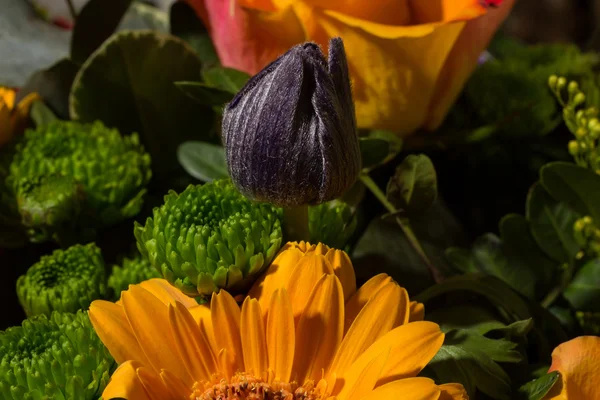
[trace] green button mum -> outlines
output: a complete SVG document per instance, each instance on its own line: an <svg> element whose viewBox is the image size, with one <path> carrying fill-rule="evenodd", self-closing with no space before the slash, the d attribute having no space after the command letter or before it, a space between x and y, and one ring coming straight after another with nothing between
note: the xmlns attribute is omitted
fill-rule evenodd
<svg viewBox="0 0 600 400"><path fill-rule="evenodd" d="M74 312L80 309L87 309L92 300L105 298L107 292L104 262L100 250L94 243L86 245L76 245L64 250L56 250L50 255L43 256L40 261L30 267L26 274L17 279L17 292L20 303L28 316L42 314L49 315L54 311Z"/></svg>
<svg viewBox="0 0 600 400"><path fill-rule="evenodd" d="M114 266L108 281L108 287L112 289L114 299L118 300L122 291L127 290L130 284L137 284L149 279L163 277L152 265L149 260L139 257L131 259L127 258L123 260L122 266Z"/></svg>
<svg viewBox="0 0 600 400"><path fill-rule="evenodd" d="M263 269L271 262L281 245L282 238L281 225L281 210L269 204L252 202L237 191L229 180L219 180L204 185L190 186L180 194L171 191L165 198L165 204L153 210L153 217L147 219L145 226L136 223L134 231L139 250L165 278L189 296L208 296L221 287L235 293L243 291L249 287Z"/></svg>
<svg viewBox="0 0 600 400"><path fill-rule="evenodd" d="M96 334L89 320L87 313L80 311L75 314L54 312L49 318L43 315L24 320L22 326L9 328L0 333L0 397L5 400L44 399L61 400L95 400L99 398L116 366L115 362Z"/></svg>
<svg viewBox="0 0 600 400"><path fill-rule="evenodd" d="M0 221L19 221L22 241L28 240L35 242L54 240L64 245L92 240L97 230L136 215L142 207L145 188L151 177L150 158L141 145L137 135L122 136L117 130L108 128L100 122L85 124L76 122L56 121L33 130L28 130L11 151L5 153L0 166L0 178L5 184L0 192L0 198L3 204ZM0 242L15 241L15 230L6 238L0 237Z"/></svg>

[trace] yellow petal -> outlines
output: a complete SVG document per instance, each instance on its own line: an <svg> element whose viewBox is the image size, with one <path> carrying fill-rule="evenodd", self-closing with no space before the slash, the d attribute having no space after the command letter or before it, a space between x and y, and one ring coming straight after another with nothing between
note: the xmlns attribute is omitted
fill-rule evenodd
<svg viewBox="0 0 600 400"><path fill-rule="evenodd" d="M440 395L440 390L431 379L418 377L420 378L413 378L403 379L378 387L368 395L362 398L362 400L401 399L404 400L437 400Z"/></svg>
<svg viewBox="0 0 600 400"><path fill-rule="evenodd" d="M13 110L15 101L16 95L16 91L12 89L5 87L1 87L0 85L0 107L3 103L9 110Z"/></svg>
<svg viewBox="0 0 600 400"><path fill-rule="evenodd" d="M185 384L176 376L167 370L163 370L160 374L160 378L161 378L165 387L169 388L171 392L177 394L177 399L189 398L191 393L191 389L185 386Z"/></svg>
<svg viewBox="0 0 600 400"><path fill-rule="evenodd" d="M382 273L377 275L372 278L359 288L357 292L350 298L346 304L345 313L346 313L345 320L345 331L347 331L369 299L375 295L383 286L393 281L392 278L387 275Z"/></svg>
<svg viewBox="0 0 600 400"><path fill-rule="evenodd" d="M273 293L267 321L267 334L268 356L269 370L272 370L274 374L274 380L279 381L286 382L290 381L293 364L295 347L295 329L292 308L286 289L279 289Z"/></svg>
<svg viewBox="0 0 600 400"><path fill-rule="evenodd" d="M425 309L424 308L424 304L415 301L411 301L410 304L410 309L409 322L422 321L424 318Z"/></svg>
<svg viewBox="0 0 600 400"><path fill-rule="evenodd" d="M174 373L190 386L194 381L179 358L176 344L174 343L169 324L168 307L156 297L139 285L131 285L129 290L123 292L121 297L125 313L135 336L155 372L159 373L163 369L168 369Z"/></svg>
<svg viewBox="0 0 600 400"><path fill-rule="evenodd" d="M111 302L100 300L96 300L91 303L89 311L90 320L97 334L117 363L121 364L129 360L135 360L139 362L143 365L150 365L148 360L144 352L140 346L129 323L122 307Z"/></svg>
<svg viewBox="0 0 600 400"><path fill-rule="evenodd" d="M355 400L359 400L370 393L375 386L381 374L386 362L390 356L390 348L387 352L383 352L372 360L365 366L363 365L359 366L355 365L353 369L349 370L338 379L333 391L339 399Z"/></svg>
<svg viewBox="0 0 600 400"><path fill-rule="evenodd" d="M244 366L243 354L240 333L240 323L241 313L239 307L233 297L225 290L221 290L218 294L213 294L211 302L211 314L216 343L218 350L227 349L227 355L224 359L229 363L232 362L234 370L243 370Z"/></svg>
<svg viewBox="0 0 600 400"><path fill-rule="evenodd" d="M240 327L243 355L245 366L245 372L252 373L255 377L260 377L264 375L268 368L267 344L263 316L258 300L247 297L242 306Z"/></svg>
<svg viewBox="0 0 600 400"><path fill-rule="evenodd" d="M325 256L332 266L335 274L340 281L344 290L344 296L346 302L353 296L356 291L356 278L354 268L348 255L343 251L335 249L330 249Z"/></svg>
<svg viewBox="0 0 600 400"><path fill-rule="evenodd" d="M559 371L561 375L561 381L554 386L545 398L557 400L594 399L598 399L598 381L600 374L600 337L594 336L581 336L564 343L555 348L552 354L552 364L548 372Z"/></svg>
<svg viewBox="0 0 600 400"><path fill-rule="evenodd" d="M272 294L278 289L285 287L293 270L298 262L305 254L293 244L288 243L282 249L263 275L257 280L249 291L248 296L258 299L262 310L265 314L267 312Z"/></svg>
<svg viewBox="0 0 600 400"><path fill-rule="evenodd" d="M196 380L201 380L210 381L212 377L218 370L216 358L208 338L202 333L190 314L186 308L179 302L175 306L169 305L169 319L174 341L178 350L181 361L185 367Z"/></svg>
<svg viewBox="0 0 600 400"><path fill-rule="evenodd" d="M142 383L139 379L136 370L142 365L135 361L128 361L121 364L112 375L108 384L104 390L102 396L105 399L122 398L129 400L150 400L150 398L146 392Z"/></svg>
<svg viewBox="0 0 600 400"><path fill-rule="evenodd" d="M327 369L338 347L342 340L344 315L343 290L339 281L333 274L323 274L308 297L308 300L297 325L295 339L296 343L295 350L294 370L298 375L298 381L304 383L308 378L317 381L322 377L322 372Z"/></svg>
<svg viewBox="0 0 600 400"><path fill-rule="evenodd" d="M408 0L380 0L376 1L354 0L305 0L305 2L313 6L325 9L341 12L348 15L366 20L383 24L398 25L409 25L411 20L411 6Z"/></svg>
<svg viewBox="0 0 600 400"><path fill-rule="evenodd" d="M315 246L310 248L310 250L307 250L306 254L312 253L316 255L326 255L330 250L330 248L326 245L320 242Z"/></svg>
<svg viewBox="0 0 600 400"><path fill-rule="evenodd" d="M173 393L169 388L165 387L163 380L159 377L161 376L148 368L141 367L136 370L138 378L144 387L148 396L152 400L178 400L182 397L177 396L177 393ZM127 400L136 400L131 398L130 398Z"/></svg>
<svg viewBox="0 0 600 400"><path fill-rule="evenodd" d="M289 276L286 288L292 305L294 317L296 322L302 312L314 286L321 278L323 274L329 274L333 275L333 268L323 255L308 254L299 260Z"/></svg>
<svg viewBox="0 0 600 400"><path fill-rule="evenodd" d="M469 400L469 397L465 389L461 384L457 383L451 383L439 385L441 392L439 400Z"/></svg>
<svg viewBox="0 0 600 400"><path fill-rule="evenodd" d="M198 303L193 299L186 295L178 289L173 286L166 280L158 278L154 278L142 282L138 285L149 292L166 305L174 305L178 302L185 306L187 308L197 307Z"/></svg>
<svg viewBox="0 0 600 400"><path fill-rule="evenodd" d="M416 376L428 363L438 351L444 341L444 335L437 324L426 321L422 321L399 326L386 334L374 343L356 359L353 365L364 365L391 347L391 355L386 364L378 385L384 384L397 379L412 377Z"/></svg>
<svg viewBox="0 0 600 400"><path fill-rule="evenodd" d="M337 352L329 372L341 376L363 352L377 340L381 337L389 332L395 326L396 322L391 316L399 314L399 309L404 309L407 316L408 302L408 296L405 290L393 282L391 282L372 298L362 310L346 334Z"/></svg>
<svg viewBox="0 0 600 400"><path fill-rule="evenodd" d="M417 0L410 0L411 5L412 17L414 23L422 24L440 22L447 22L459 20L463 20L475 18L486 13L486 8L482 5L480 0L450 0L425 3Z"/></svg>

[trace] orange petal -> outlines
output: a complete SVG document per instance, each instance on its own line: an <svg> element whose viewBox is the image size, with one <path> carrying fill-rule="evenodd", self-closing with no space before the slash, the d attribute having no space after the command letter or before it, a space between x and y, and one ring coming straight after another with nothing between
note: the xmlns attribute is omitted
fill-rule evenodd
<svg viewBox="0 0 600 400"><path fill-rule="evenodd" d="M5 87L0 86L0 106L4 105L6 107L11 111L14 107L16 95L16 91L12 89Z"/></svg>
<svg viewBox="0 0 600 400"><path fill-rule="evenodd" d="M424 318L425 309L424 308L424 304L415 301L411 301L410 304L410 309L409 322L422 321Z"/></svg>
<svg viewBox="0 0 600 400"><path fill-rule="evenodd" d="M298 381L304 383L308 378L317 381L322 377L323 370L326 370L342 340L344 315L343 290L339 281L333 274L323 274L308 297L308 300L297 325L295 337L296 344L295 349L294 371L298 374Z"/></svg>
<svg viewBox="0 0 600 400"><path fill-rule="evenodd" d="M160 378L161 378L165 387L169 388L171 392L177 394L177 399L189 398L191 392L190 388L186 387L184 383L176 376L167 370L163 370L160 374Z"/></svg>
<svg viewBox="0 0 600 400"><path fill-rule="evenodd" d="M482 5L480 0L462 0L440 1L425 3L418 0L409 0L412 13L413 23L423 24L439 22L448 22L475 18L486 13L486 7Z"/></svg>
<svg viewBox="0 0 600 400"><path fill-rule="evenodd" d="M174 341L178 350L181 361L185 367L196 380L210 381L213 375L218 372L217 362L210 343L208 339L201 331L186 308L181 303L177 303L174 307L169 304L169 319Z"/></svg>
<svg viewBox="0 0 600 400"><path fill-rule="evenodd" d="M554 386L545 398L557 400L570 399L594 399L598 398L598 378L600 374L600 337L594 336L581 336L564 343L556 347L552 354L552 364L548 372L559 371L561 375L561 381Z"/></svg>
<svg viewBox="0 0 600 400"><path fill-rule="evenodd" d="M89 310L89 316L94 329L117 363L121 364L129 360L135 360L143 365L150 365L148 360L144 352L140 346L129 323L122 307L111 302L100 300L96 300L91 303Z"/></svg>
<svg viewBox="0 0 600 400"><path fill-rule="evenodd" d="M469 400L469 397L465 389L461 384L457 383L451 383L439 385L441 392L439 400Z"/></svg>
<svg viewBox="0 0 600 400"><path fill-rule="evenodd" d="M384 385L377 388L366 396L361 399L364 400L397 399L408 400L437 400L440 395L440 390L430 378L409 378L395 381Z"/></svg>
<svg viewBox="0 0 600 400"><path fill-rule="evenodd" d="M142 365L136 361L128 361L121 364L112 375L108 384L104 390L102 396L105 399L122 398L130 400L149 400L151 399L146 392L142 383L139 379L136 370Z"/></svg>
<svg viewBox="0 0 600 400"><path fill-rule="evenodd" d="M411 7L408 0L380 0L376 1L354 0L305 0L306 3L319 8L342 12L347 15L382 24L399 25L409 25L411 21Z"/></svg>
<svg viewBox="0 0 600 400"><path fill-rule="evenodd" d="M330 249L325 256L332 266L335 274L340 281L344 290L344 295L345 301L349 300L351 296L353 296L356 291L356 278L354 268L348 255L344 251L335 249Z"/></svg>
<svg viewBox="0 0 600 400"><path fill-rule="evenodd" d="M145 389L149 399L154 400L177 400L181 398L177 393L173 393L170 388L166 387L159 374L148 368L140 367L136 370L139 381L141 382ZM134 398L130 398L127 400L135 400Z"/></svg>
<svg viewBox="0 0 600 400"><path fill-rule="evenodd" d="M358 290L346 303L345 311L346 315L345 320L345 331L347 331L350 326L354 321L362 309L367 303L369 299L375 295L382 287L388 283L393 282L392 278L386 274L381 273L375 276L368 281L362 286Z"/></svg>
<svg viewBox="0 0 600 400"><path fill-rule="evenodd" d="M247 297L242 306L240 327L243 355L245 366L245 372L252 373L255 377L260 377L264 375L268 368L268 358L266 337L263 316L258 300Z"/></svg>
<svg viewBox="0 0 600 400"><path fill-rule="evenodd" d="M214 330L216 344L218 349L227 349L227 357L222 359L233 363L234 372L237 370L241 371L244 367L243 353L240 332L240 325L241 313L239 307L233 297L225 290L221 290L217 295L213 293L211 303L211 309L212 323Z"/></svg>
<svg viewBox="0 0 600 400"><path fill-rule="evenodd" d="M139 285L131 285L129 290L123 292L121 297L125 313L136 338L154 370L158 373L163 369L167 369L173 372L189 385L193 385L194 379L189 373L179 358L176 344L173 339L169 325L168 307L156 297Z"/></svg>
<svg viewBox="0 0 600 400"><path fill-rule="evenodd" d="M390 348L388 351L380 353L380 355L371 360L367 365L355 365L338 379L333 391L339 399L360 400L371 392L375 386L390 355Z"/></svg>
<svg viewBox="0 0 600 400"><path fill-rule="evenodd" d="M334 272L331 265L323 255L308 254L299 260L289 277L286 287L292 305L295 321L302 312L314 286L321 278L323 274L333 274Z"/></svg>
<svg viewBox="0 0 600 400"><path fill-rule="evenodd" d="M292 308L286 289L280 289L273 293L267 321L267 336L268 354L269 370L272 370L274 374L274 380L279 381L286 382L290 381L293 364L295 347L295 329Z"/></svg>
<svg viewBox="0 0 600 400"><path fill-rule="evenodd" d="M158 278L154 278L149 280L143 281L138 285L149 292L166 305L175 305L177 301L182 304L187 308L197 307L198 303L194 299L189 297L163 279Z"/></svg>
<svg viewBox="0 0 600 400"><path fill-rule="evenodd" d="M389 316L399 314L399 309L404 309L404 315L408 315L408 296L405 290L394 282L392 282L387 285L374 296L361 311L345 336L338 350L330 368L329 373L334 373L341 376L359 356L377 340L381 337L389 332L396 324L394 319Z"/></svg>

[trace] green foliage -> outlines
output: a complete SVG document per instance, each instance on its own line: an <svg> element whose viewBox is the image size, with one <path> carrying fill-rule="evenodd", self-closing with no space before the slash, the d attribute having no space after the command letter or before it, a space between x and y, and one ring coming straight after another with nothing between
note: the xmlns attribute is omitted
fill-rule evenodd
<svg viewBox="0 0 600 400"><path fill-rule="evenodd" d="M351 206L340 200L334 200L329 202L309 207L309 220L310 242L315 243L321 242L333 248L343 249L355 231L357 226L357 220L356 215Z"/></svg>
<svg viewBox="0 0 600 400"><path fill-rule="evenodd" d="M437 175L432 161L426 155L420 154L407 156L397 168L394 175L390 179L387 186L387 198L396 208L405 212L411 215L422 213L434 203L437 198Z"/></svg>
<svg viewBox="0 0 600 400"><path fill-rule="evenodd" d="M281 222L281 210L268 204L252 202L239 193L228 180L219 180L199 186L191 185L179 195L172 190L165 197L163 206L153 209L153 217L148 218L144 226L136 222L134 231L139 250L166 279L189 296L209 296L216 290L223 287L235 293L245 290L270 263L281 246L282 237Z"/></svg>
<svg viewBox="0 0 600 400"><path fill-rule="evenodd" d="M560 378L558 371L557 371L544 375L539 378L529 382L519 388L518 395L518 399L529 400L542 400L554 385Z"/></svg>
<svg viewBox="0 0 600 400"><path fill-rule="evenodd" d="M86 313L79 310L76 314L55 312L49 317L42 315L24 320L22 326L12 327L0 333L0 397L6 400L41 399L56 400L72 399L83 400L97 400L101 395L116 367L115 362L96 334Z"/></svg>
<svg viewBox="0 0 600 400"><path fill-rule="evenodd" d="M201 142L190 141L182 144L178 149L177 155L180 163L187 173L195 178L205 182L210 182L216 179L228 178L229 176L224 148L222 146Z"/></svg>
<svg viewBox="0 0 600 400"><path fill-rule="evenodd" d="M56 121L33 130L28 130L15 147L4 155L5 170L0 167L0 178L4 181L2 198L4 219L21 226L22 235L34 242L53 240L66 244L91 240L97 230L136 215L142 207L145 188L151 177L150 158L141 145L137 135L122 137L117 130L106 128L102 123L82 124L74 122ZM14 231L7 234L7 239L16 240Z"/></svg>
<svg viewBox="0 0 600 400"><path fill-rule="evenodd" d="M146 280L154 278L160 278L161 276L148 260L140 257L134 258L125 258L122 263L122 266L114 266L108 280L108 287L112 290L114 299L119 300L121 292L127 290L130 284L137 284Z"/></svg>
<svg viewBox="0 0 600 400"><path fill-rule="evenodd" d="M93 300L105 298L107 292L104 261L99 248L95 244L91 243L85 246L75 245L65 250L57 249L50 255L44 256L17 280L16 289L19 300L27 316L43 314L49 316L54 311L75 312L80 309L86 309Z"/></svg>

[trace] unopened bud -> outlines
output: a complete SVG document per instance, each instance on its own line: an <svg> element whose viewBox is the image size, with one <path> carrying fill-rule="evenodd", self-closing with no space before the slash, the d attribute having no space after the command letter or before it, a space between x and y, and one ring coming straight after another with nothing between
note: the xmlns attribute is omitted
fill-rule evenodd
<svg viewBox="0 0 600 400"><path fill-rule="evenodd" d="M560 89L564 88L566 86L567 82L566 78L562 77L559 77L557 81L557 88Z"/></svg>
<svg viewBox="0 0 600 400"><path fill-rule="evenodd" d="M574 94L579 91L579 86L577 82L575 81L571 81L568 86L568 91L570 94Z"/></svg>
<svg viewBox="0 0 600 400"><path fill-rule="evenodd" d="M584 138L587 134L587 132L585 128L580 128L582 127L578 128L576 132L575 133L576 138L580 139Z"/></svg>
<svg viewBox="0 0 600 400"><path fill-rule="evenodd" d="M238 189L251 199L288 207L306 204L318 204L339 197L355 182L361 167L360 153L346 57L342 40L335 38L330 41L328 62L316 43L306 43L295 46L252 78L225 108L223 119L223 136L230 176Z"/></svg>
<svg viewBox="0 0 600 400"><path fill-rule="evenodd" d="M579 146L577 142L578 141L572 140L568 143L568 149L570 154L574 156L578 154L579 152Z"/></svg>
<svg viewBox="0 0 600 400"><path fill-rule="evenodd" d="M584 94L581 92L580 92L576 94L573 100L574 105L578 105L584 103L586 98L585 94Z"/></svg>
<svg viewBox="0 0 600 400"><path fill-rule="evenodd" d="M550 88L554 90L555 89L557 85L558 77L555 75L551 75L548 80L548 84Z"/></svg>

